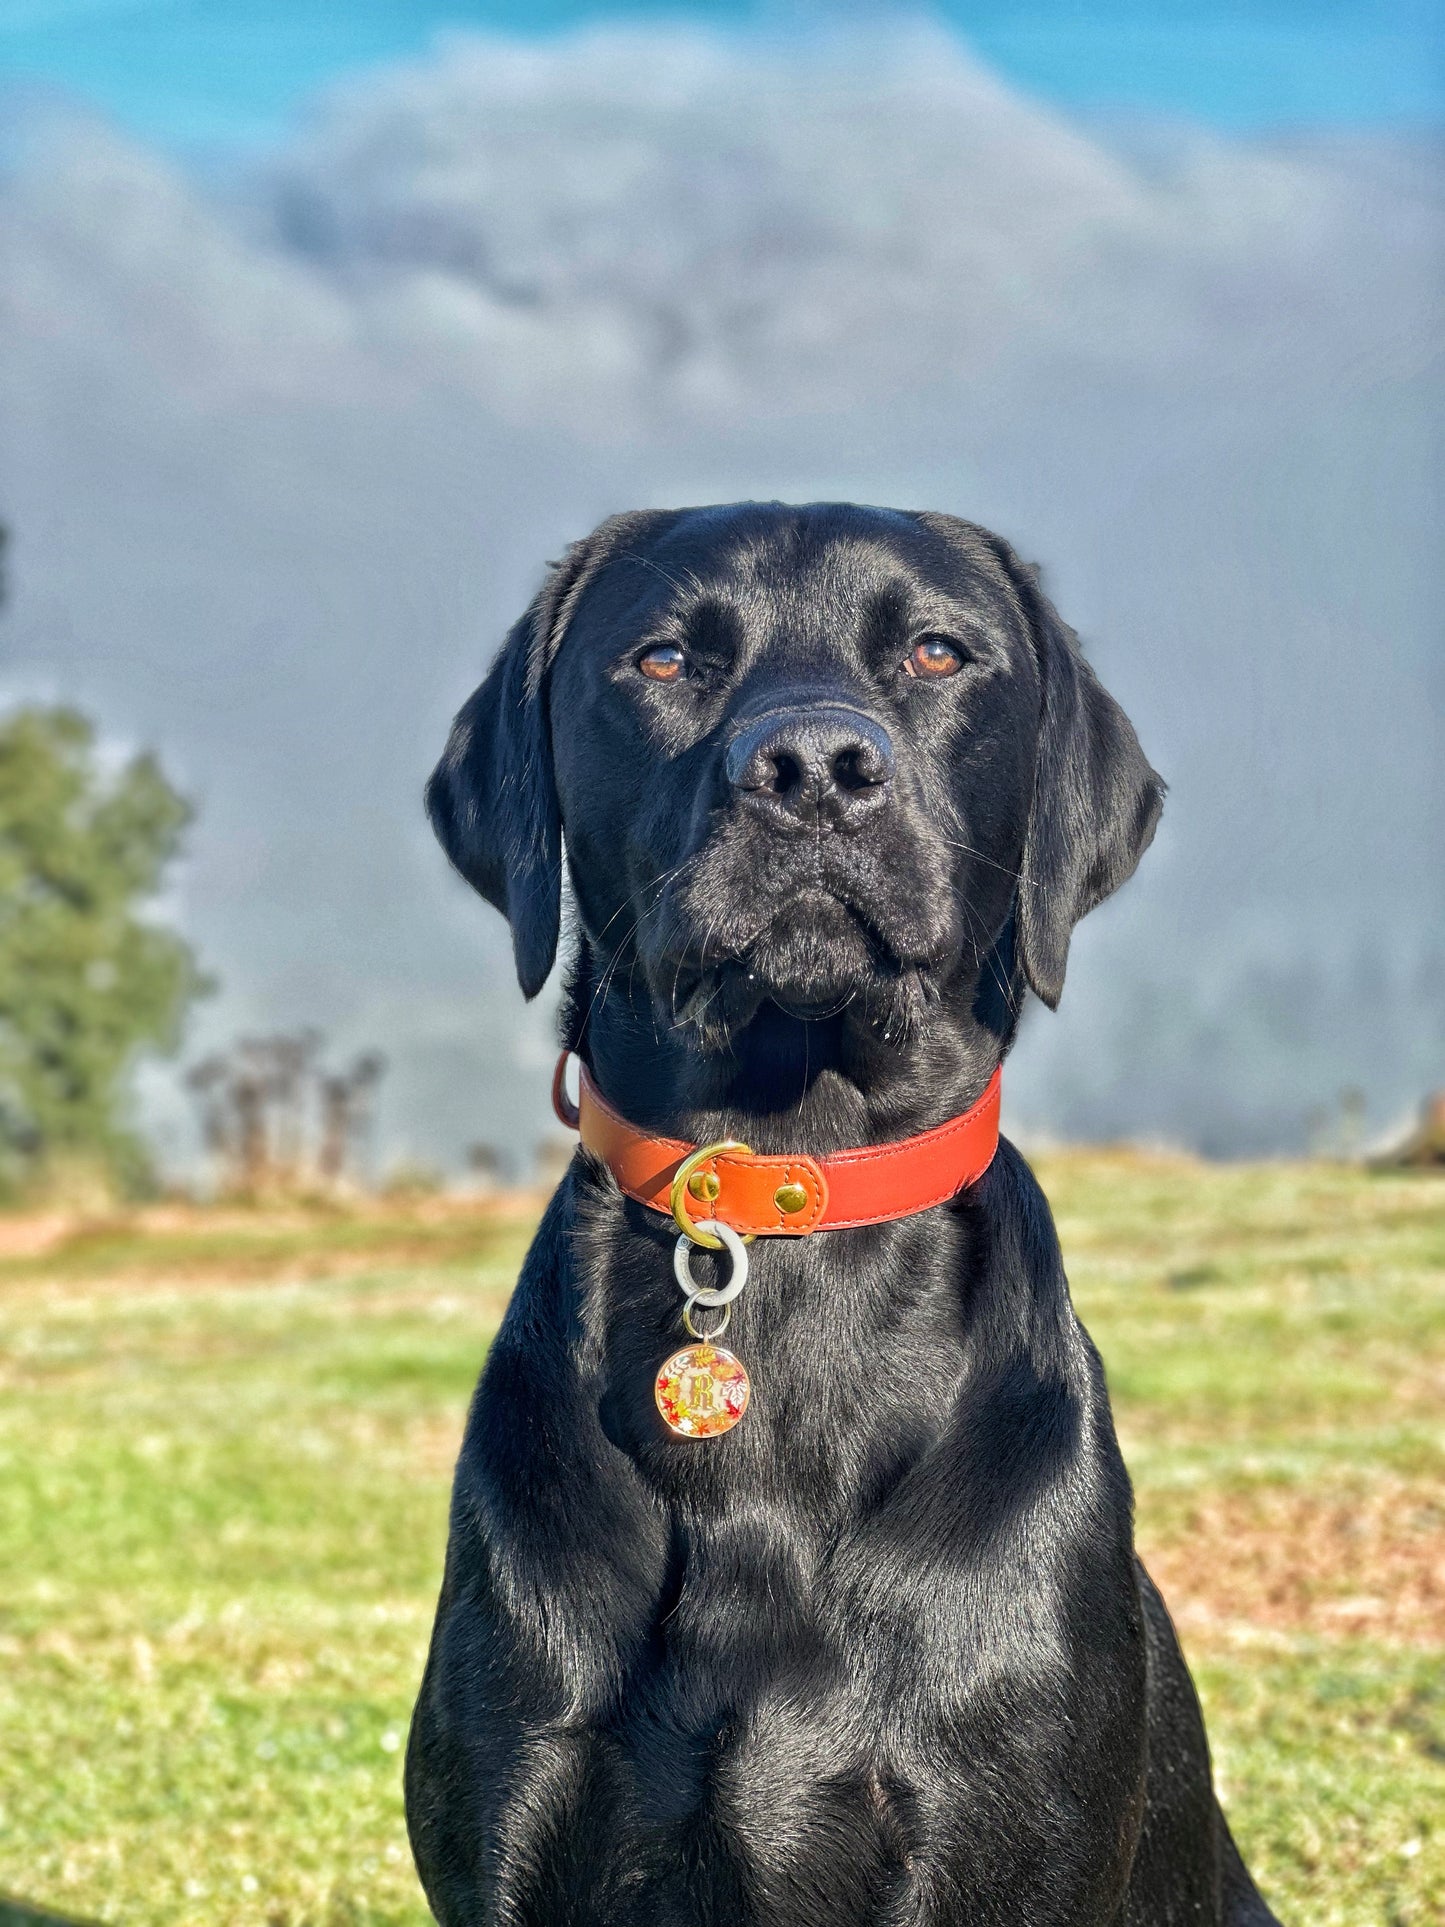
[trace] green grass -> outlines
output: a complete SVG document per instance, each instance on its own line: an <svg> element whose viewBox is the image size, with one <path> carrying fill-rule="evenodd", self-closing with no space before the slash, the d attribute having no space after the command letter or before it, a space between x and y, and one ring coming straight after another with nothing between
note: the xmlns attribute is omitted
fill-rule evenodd
<svg viewBox="0 0 1445 1927"><path fill-rule="evenodd" d="M449 1476L466 1402L530 1230L524 1216L396 1211L389 1217L181 1218L98 1227L0 1267L0 1889L58 1916L152 1927L420 1927L428 1919L409 1864L400 1803L400 1754L439 1577ZM1445 1533L1445 1182L1301 1166L1210 1168L1164 1160L1083 1154L1041 1159L1082 1313L1104 1352L1139 1497L1139 1537L1177 1616L1206 1704L1221 1782L1238 1838L1283 1918L1302 1927L1421 1927L1445 1914L1445 1576L1439 1569ZM0 1903L0 1927L38 1921Z"/></svg>

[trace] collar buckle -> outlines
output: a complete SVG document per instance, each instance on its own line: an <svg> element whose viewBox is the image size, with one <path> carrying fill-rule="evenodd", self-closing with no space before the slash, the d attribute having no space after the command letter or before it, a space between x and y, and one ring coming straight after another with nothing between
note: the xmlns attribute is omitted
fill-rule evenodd
<svg viewBox="0 0 1445 1927"><path fill-rule="evenodd" d="M709 1160L721 1153L752 1156L751 1146L736 1140L718 1140L697 1149L678 1166L670 1188L669 1203L673 1218L684 1236L705 1249L723 1250L723 1240L698 1226L691 1217L686 1204L687 1194L711 1207L721 1195L722 1181L716 1170L703 1169ZM755 1234L746 1233L743 1242L751 1242Z"/></svg>

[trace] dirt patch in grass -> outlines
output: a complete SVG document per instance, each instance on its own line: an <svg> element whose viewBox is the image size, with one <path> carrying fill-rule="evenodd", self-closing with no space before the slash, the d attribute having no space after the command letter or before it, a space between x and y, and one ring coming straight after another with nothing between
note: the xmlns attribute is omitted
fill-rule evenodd
<svg viewBox="0 0 1445 1927"><path fill-rule="evenodd" d="M105 1218L0 1215L0 1288L36 1282L62 1288L75 1283L90 1291L103 1284L162 1279L195 1288L295 1275L310 1278L345 1277L380 1265L411 1266L464 1264L504 1246L524 1250L545 1199L541 1192L519 1191L472 1197L426 1199L404 1207L391 1200L359 1200L343 1208L227 1209L174 1205L124 1212Z"/></svg>
<svg viewBox="0 0 1445 1927"><path fill-rule="evenodd" d="M1445 1645L1445 1483L1385 1480L1364 1491L1323 1493L1276 1487L1205 1494L1159 1528L1140 1522L1140 1551L1182 1631L1195 1643L1212 1638L1234 1641L1269 1632L1340 1642L1365 1637L1377 1644L1430 1648Z"/></svg>

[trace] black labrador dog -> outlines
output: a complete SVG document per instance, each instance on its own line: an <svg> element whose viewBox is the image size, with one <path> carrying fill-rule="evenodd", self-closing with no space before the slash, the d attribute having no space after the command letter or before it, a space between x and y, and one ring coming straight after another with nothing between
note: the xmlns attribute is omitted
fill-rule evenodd
<svg viewBox="0 0 1445 1927"><path fill-rule="evenodd" d="M1201 1713L1168 1614L1133 1552L1131 1498L1097 1354L1073 1312L1049 1211L1028 1167L1005 1141L982 1179L945 1204L883 1224L758 1241L731 1331L757 1382L745 1422L709 1441L676 1437L653 1401L657 1363L680 1342L671 1221L623 1195L604 1164L580 1152L548 1208L476 1393L456 1474L446 1574L407 1756L407 1818L424 1889L443 1927L1240 1927L1274 1920L1242 1864L1214 1795ZM522 990L537 993L558 951L564 842L577 919L563 1034L609 1104L640 1129L699 1144L734 1136L761 1152L823 1153L896 1141L950 1119L978 1098L1012 1042L1025 990L1058 1005L1073 924L1130 876L1155 829L1164 787L1069 631L1004 540L952 517L838 505L746 504L611 518L557 565L457 721L427 798L450 861L510 921Z"/></svg>

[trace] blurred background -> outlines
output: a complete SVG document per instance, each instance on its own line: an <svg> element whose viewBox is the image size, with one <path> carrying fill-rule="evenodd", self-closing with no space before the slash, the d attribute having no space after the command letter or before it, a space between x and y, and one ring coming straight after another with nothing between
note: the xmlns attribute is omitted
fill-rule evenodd
<svg viewBox="0 0 1445 1927"><path fill-rule="evenodd" d="M1185 1639L1232 1828L1281 1919L1310 1927L1430 1927L1445 1917L1445 1293L1445 550L1442 545L1445 37L1438 0L959 0L931 7L404 0L0 0L0 1206L0 1286L0 1927L423 1927L402 1817L400 1764L441 1572L451 1471L469 1398L560 1156L548 1105L553 997L522 1006L502 922L446 870L419 801L447 727L552 556L614 509L757 496L928 506L991 523L1033 559L1172 786L1160 836L1131 885L1078 932L1062 1011L1027 1016L1005 1096L1056 1213L1075 1300L1105 1360L1144 1552Z"/></svg>
<svg viewBox="0 0 1445 1927"><path fill-rule="evenodd" d="M1440 544L1443 36L1433 0L1054 0L926 6L511 4L501 0L0 0L0 519L10 530L0 672L6 710L78 706L95 742L57 755L93 799L142 751L190 826L154 824L132 902L190 946L148 1005L117 958L81 944L89 977L40 1028L111 1026L109 1089L91 1106L113 1167L193 1183L239 1167L248 1077L285 1110L303 1056L320 1162L324 1079L358 1082L341 1126L355 1170L525 1175L549 1127L550 1008L522 1008L501 923L450 876L423 823L419 791L448 724L552 555L614 508L747 497L840 497L945 510L995 525L1034 559L1172 786L1161 835L1133 885L1080 933L1063 1011L1027 1022L1008 1088L1009 1125L1032 1140L1121 1137L1236 1155L1369 1145L1404 1129L1445 1069L1445 554ZM12 1100L11 1139L41 1128Z"/></svg>

